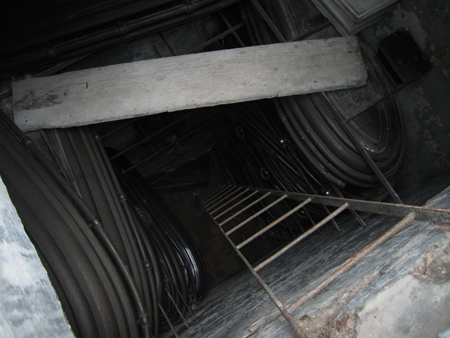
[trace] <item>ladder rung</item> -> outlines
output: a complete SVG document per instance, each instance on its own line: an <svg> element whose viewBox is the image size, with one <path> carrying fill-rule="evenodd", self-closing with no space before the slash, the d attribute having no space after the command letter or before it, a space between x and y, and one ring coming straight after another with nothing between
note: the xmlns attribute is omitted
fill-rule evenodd
<svg viewBox="0 0 450 338"><path fill-rule="evenodd" d="M335 217L343 211L349 206L347 202L343 204L329 215L323 219L307 231L298 237L293 241L285 246L280 250L255 267L253 270L258 271L279 257L298 243L305 238L321 227L329 221Z"/></svg>
<svg viewBox="0 0 450 338"><path fill-rule="evenodd" d="M311 200L309 197L308 199L298 205L280 217L276 220L265 227L247 239L236 246L238 250L261 235L291 215L310 202Z"/></svg>
<svg viewBox="0 0 450 338"><path fill-rule="evenodd" d="M248 205L242 209L241 209L234 214L232 215L228 218L220 223L219 222L219 226L222 226L231 220L235 217L239 215L243 212L245 211L267 197L272 193L268 192L262 196ZM220 216L218 216L214 219L216 219Z"/></svg>
<svg viewBox="0 0 450 338"><path fill-rule="evenodd" d="M288 195L283 195L273 202L245 220L227 232L226 231L226 235L229 235L240 228L244 225L246 224L275 205L286 198L287 196Z"/></svg>
<svg viewBox="0 0 450 338"><path fill-rule="evenodd" d="M207 198L203 198L202 201L205 206L212 202L215 199L221 194L226 192L232 189L234 187L230 186L224 186L209 195Z"/></svg>
<svg viewBox="0 0 450 338"><path fill-rule="evenodd" d="M259 192L258 190L255 191L251 193L251 194L247 196L243 199L231 206L218 215L213 218L216 219L222 216L233 209L240 204L241 204Z"/></svg>
<svg viewBox="0 0 450 338"><path fill-rule="evenodd" d="M212 211L210 213L211 216L218 211L232 202L250 190L248 188L241 192L237 195L232 198L225 203L219 206L219 207Z"/></svg>
<svg viewBox="0 0 450 338"><path fill-rule="evenodd" d="M216 206L221 203L228 198L237 192L238 192L243 189L239 187L235 188L237 189L227 191L226 195L224 194L223 194L216 199L212 201L208 205L206 208L208 209L208 211Z"/></svg>
<svg viewBox="0 0 450 338"><path fill-rule="evenodd" d="M219 199L222 198L223 195L228 193L228 192L238 188L238 187L229 186L225 186L225 188L223 189L221 189L212 195L212 196L205 200L203 200L203 204L205 207L212 204L213 203Z"/></svg>
<svg viewBox="0 0 450 338"><path fill-rule="evenodd" d="M226 187L227 186L222 185L218 185L214 187L203 193L199 195L199 198L204 201L205 201L211 197L214 194L222 189Z"/></svg>

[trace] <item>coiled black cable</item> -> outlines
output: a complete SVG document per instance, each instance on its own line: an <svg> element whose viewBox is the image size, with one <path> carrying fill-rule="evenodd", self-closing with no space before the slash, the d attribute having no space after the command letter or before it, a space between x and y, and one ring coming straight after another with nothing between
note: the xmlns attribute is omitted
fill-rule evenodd
<svg viewBox="0 0 450 338"><path fill-rule="evenodd" d="M23 135L3 113L0 124L2 139L2 176L6 177L13 196L27 203L18 205L19 212L25 207L24 218L33 213L42 221L43 228L37 228L33 222L25 224L31 236L55 271L56 264L54 260L64 257L68 260L68 269L74 272L74 279L70 279L70 274L57 274L60 285L65 285L66 294L71 296L71 304L82 304L74 300L78 297L87 297L83 307L72 312L79 318L78 323L84 323L84 317L92 309L92 325L81 324L77 327L84 337L101 336L107 337L123 335L138 336L136 314L141 319L142 335L150 338L148 318L140 295L126 266L97 218L59 174L42 159L36 156L20 144L21 140L29 149L34 147L32 141ZM80 294L71 294L73 287L77 282L81 289ZM62 253L50 252L53 242L60 249ZM89 229L87 223L100 239L103 246ZM46 227L49 234L47 237L41 237ZM76 202L78 210L74 207L72 201ZM69 231L73 236L66 236ZM65 196L71 196L71 201Z"/></svg>
<svg viewBox="0 0 450 338"><path fill-rule="evenodd" d="M381 188L380 180L363 157L357 147L350 139L334 115L336 111L348 119L347 123L375 164L387 179L392 179L402 162L405 144L400 115L393 98L389 96L392 85L373 52L361 41L361 49L369 72L367 88L305 95L273 99L274 108L291 141L296 147L301 158L307 162L307 172L314 176L314 180L324 186L329 185L339 187L345 193L353 197L381 199L387 195ZM248 28L256 43L263 44L280 42L278 33L271 31L258 11L249 4L244 4L250 26ZM374 99L387 97L372 106L366 95ZM270 14L271 3L263 1L263 6ZM345 96L353 95L355 102L351 105ZM356 102L363 102L368 107L363 111L359 111L361 104ZM273 22L277 22L276 17L272 17ZM331 192L335 188L326 190Z"/></svg>

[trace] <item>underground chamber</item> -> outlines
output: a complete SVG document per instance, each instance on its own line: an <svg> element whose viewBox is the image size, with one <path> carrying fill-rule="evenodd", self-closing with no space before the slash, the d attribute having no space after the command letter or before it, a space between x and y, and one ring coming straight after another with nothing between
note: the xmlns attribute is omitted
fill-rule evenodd
<svg viewBox="0 0 450 338"><path fill-rule="evenodd" d="M24 133L13 123L10 97L3 101L0 174L29 237L55 291L71 333L78 337L247 337L324 336L357 337L398 333L406 315L428 318L431 324L418 334L442 332L450 325L442 318L429 319L432 306L425 303L410 311L410 292L444 310L447 297L448 234L448 184L445 131L448 126L441 102L424 103L435 89L429 86L443 77L429 61L430 50L415 42L414 29L389 33L389 39L409 40L406 48L419 55L407 72L416 76L405 79L391 61L409 56L396 54L395 46L375 24L358 33L358 41L368 78L365 86L192 109L71 128L45 129ZM132 61L301 40L333 38L342 34L312 3L284 1L194 1L189 3L161 1L152 5L103 4L103 11L89 7L82 20L71 19L70 32L50 33L47 41L8 41L11 53L3 56L4 71L19 77L26 72L36 75L56 62L47 56L57 51L56 61L65 63L57 73ZM395 319L390 322L373 319L384 312ZM50 27L34 21L36 31L50 32ZM409 13L409 2L390 11ZM404 336L414 336L414 330L405 328ZM385 14L383 25L392 19L389 13ZM415 24L428 28L426 19ZM55 14L54 25L63 19Z"/></svg>

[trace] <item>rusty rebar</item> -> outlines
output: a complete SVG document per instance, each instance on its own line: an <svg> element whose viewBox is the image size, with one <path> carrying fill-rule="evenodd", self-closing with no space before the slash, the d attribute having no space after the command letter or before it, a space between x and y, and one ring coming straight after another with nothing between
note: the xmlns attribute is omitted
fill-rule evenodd
<svg viewBox="0 0 450 338"><path fill-rule="evenodd" d="M328 286L354 267L363 259L391 237L407 227L415 218L416 214L412 212L395 225L376 240L364 248L356 254L347 260L334 272L324 279L324 280L311 290L306 293L287 308L292 312L312 299Z"/></svg>

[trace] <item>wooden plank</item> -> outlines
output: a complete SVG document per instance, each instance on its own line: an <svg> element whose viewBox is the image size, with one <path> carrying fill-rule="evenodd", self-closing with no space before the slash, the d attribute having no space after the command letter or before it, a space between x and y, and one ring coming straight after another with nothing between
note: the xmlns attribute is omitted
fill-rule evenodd
<svg viewBox="0 0 450 338"><path fill-rule="evenodd" d="M22 130L27 131L42 128L69 127L187 109L239 102L360 86L364 84L367 76L356 37L340 37L331 39L315 40L250 47L150 60L72 72L49 77L28 79L13 83L13 99L16 123Z"/></svg>

